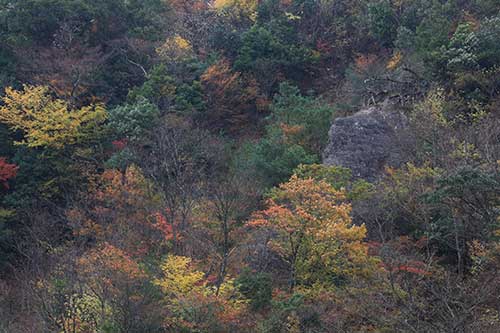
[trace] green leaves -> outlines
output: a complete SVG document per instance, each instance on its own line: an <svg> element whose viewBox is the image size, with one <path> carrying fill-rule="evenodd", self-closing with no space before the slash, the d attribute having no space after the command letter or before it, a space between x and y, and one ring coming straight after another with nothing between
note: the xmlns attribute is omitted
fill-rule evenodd
<svg viewBox="0 0 500 333"><path fill-rule="evenodd" d="M165 65L158 65L151 69L147 79L141 86L133 88L128 95L128 100L133 103L141 100L142 99L146 99L153 103L162 109L168 107L171 103L175 96L176 87L174 80L170 75Z"/></svg>
<svg viewBox="0 0 500 333"><path fill-rule="evenodd" d="M393 42L396 36L397 24L397 20L390 1L385 0L372 3L368 4L368 15L370 26L372 32L383 45L389 47L393 45Z"/></svg>
<svg viewBox="0 0 500 333"><path fill-rule="evenodd" d="M280 85L279 91L274 98L269 119L276 124L284 125L289 129L296 127L296 133L285 133L288 137L290 141L298 144L304 147L308 152L320 155L328 139L328 132L330 127L333 114L333 108L320 99L301 95L297 87L285 82Z"/></svg>
<svg viewBox="0 0 500 333"><path fill-rule="evenodd" d="M287 143L281 129L277 127L270 127L267 132L266 136L255 143L248 143L240 150L237 162L238 166L247 172L254 172L259 180L264 183L266 187L276 185L287 180L290 176L295 168L300 164L309 164L319 162L319 158L316 155L309 153L300 145Z"/></svg>
<svg viewBox="0 0 500 333"><path fill-rule="evenodd" d="M332 108L321 100L301 95L298 88L287 83L282 83L280 87L280 92L276 94L271 108L271 113L268 119L270 123L266 129L266 135L255 144L246 144L240 152L240 163L243 163L242 167L248 170L253 168L260 179L269 187L285 181L290 177L296 167L301 164L310 164L319 162L322 150L327 141L331 118L333 114Z"/></svg>
<svg viewBox="0 0 500 333"><path fill-rule="evenodd" d="M135 141L139 140L145 136L148 130L155 126L159 119L159 111L157 107L144 98L139 97L135 103L119 106L109 111L109 128L116 133L120 139L126 138Z"/></svg>
<svg viewBox="0 0 500 333"><path fill-rule="evenodd" d="M270 305L272 297L272 282L270 274L259 272L253 272L246 268L235 281L235 283L242 295L249 299L251 308L255 311L262 310Z"/></svg>
<svg viewBox="0 0 500 333"><path fill-rule="evenodd" d="M285 69L291 69L302 66L315 60L312 50L294 41L285 39L277 32L260 25L254 25L251 29L245 32L242 38L242 46L238 52L238 56L235 62L235 67L240 70L255 70L259 67L265 66L271 68L276 67Z"/></svg>

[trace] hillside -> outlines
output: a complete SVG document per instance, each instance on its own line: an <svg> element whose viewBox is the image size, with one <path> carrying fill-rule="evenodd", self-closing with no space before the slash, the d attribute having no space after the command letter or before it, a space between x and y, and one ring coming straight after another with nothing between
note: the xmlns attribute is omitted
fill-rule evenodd
<svg viewBox="0 0 500 333"><path fill-rule="evenodd" d="M395 332L500 333L500 2L489 0L0 0L0 333L286 333Z"/></svg>

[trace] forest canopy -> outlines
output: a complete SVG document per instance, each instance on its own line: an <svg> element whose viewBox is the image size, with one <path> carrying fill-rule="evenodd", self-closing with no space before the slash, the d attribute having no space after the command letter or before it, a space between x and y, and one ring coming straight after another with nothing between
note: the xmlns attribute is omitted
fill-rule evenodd
<svg viewBox="0 0 500 333"><path fill-rule="evenodd" d="M499 332L500 319L500 4L493 0L0 0L0 333L154 333L176 333L483 332ZM395 113L399 122L379 147L385 153L398 144L397 162L380 159L357 138L341 141L333 130L376 111ZM355 169L341 163L327 163L328 145L352 146L351 159L364 155L382 171L377 174L361 159ZM366 124L369 142L378 140L380 127L372 122L354 122L351 135Z"/></svg>

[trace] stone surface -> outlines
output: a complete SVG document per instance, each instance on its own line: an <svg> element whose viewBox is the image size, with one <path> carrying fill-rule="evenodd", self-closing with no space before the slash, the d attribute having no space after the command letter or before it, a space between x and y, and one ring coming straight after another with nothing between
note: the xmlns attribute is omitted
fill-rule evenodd
<svg viewBox="0 0 500 333"><path fill-rule="evenodd" d="M323 154L323 162L327 165L337 165L350 168L356 178L363 178L370 181L377 179L384 170L385 166L399 166L404 160L404 139L407 126L406 117L400 112L388 106L377 106L360 111L351 116L338 118L333 123L329 132L329 142Z"/></svg>

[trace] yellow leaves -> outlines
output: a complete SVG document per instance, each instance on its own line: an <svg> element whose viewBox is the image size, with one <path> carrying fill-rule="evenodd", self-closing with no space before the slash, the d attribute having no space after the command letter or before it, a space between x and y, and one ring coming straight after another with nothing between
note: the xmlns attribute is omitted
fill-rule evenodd
<svg viewBox="0 0 500 333"><path fill-rule="evenodd" d="M247 17L253 21L255 21L257 17L257 12L258 0L215 0L213 7L220 12L227 9L229 13L234 15L237 17Z"/></svg>
<svg viewBox="0 0 500 333"><path fill-rule="evenodd" d="M375 260L368 255L368 247L364 240L367 231L364 225L358 226L353 224L351 218L351 205L346 202L346 190L337 190L330 184L322 180L317 180L309 178L300 178L295 174L290 180L271 191L266 210L256 213L249 225L256 227L265 227L270 228L277 232L278 237L269 242L269 247L295 268L298 279L308 283L331 281L331 275L344 277L365 276L371 271L375 270Z"/></svg>
<svg viewBox="0 0 500 333"><path fill-rule="evenodd" d="M201 292L203 288L204 273L196 270L192 265L192 261L191 258L180 256L171 255L165 260L161 266L161 268L163 275L162 279L155 280L155 284L161 287L164 293L178 297L189 293L193 291L197 291Z"/></svg>
<svg viewBox="0 0 500 333"><path fill-rule="evenodd" d="M194 266L191 258L182 256L169 255L161 266L162 278L154 280L155 284L160 287L165 296L165 300L174 314L173 317L166 318L165 324L172 327L188 325L192 325L192 317L190 322L185 320L184 315L187 311L197 313L203 313L206 309L216 310L210 313L210 316L216 316L219 322L229 322L241 317L241 312L245 310L245 305L247 302L237 290L233 279L228 278L221 285L217 295L215 285L210 285L204 273L198 270Z"/></svg>
<svg viewBox="0 0 500 333"><path fill-rule="evenodd" d="M417 106L413 118L417 117L422 119L422 121L426 121L439 126L443 127L447 127L449 123L445 116L444 112L445 106L445 93L443 89L435 89L429 93L423 102Z"/></svg>
<svg viewBox="0 0 500 333"><path fill-rule="evenodd" d="M419 201L413 197L432 190L435 179L443 172L440 169L431 167L429 165L425 164L419 167L411 163L407 163L403 168L397 169L386 167L386 177L380 185L384 188L383 193L385 193L392 202L401 200L405 197L407 201L411 198L411 201Z"/></svg>
<svg viewBox="0 0 500 333"><path fill-rule="evenodd" d="M206 85L210 85L214 87L217 95L221 95L227 90L232 90L235 86L239 85L241 73L232 71L230 63L226 60L222 60L210 66L206 70L201 76L201 81Z"/></svg>
<svg viewBox="0 0 500 333"><path fill-rule="evenodd" d="M390 70L394 70L400 63L403 57L401 52L399 51L397 51L391 58L388 62L386 66L386 69Z"/></svg>
<svg viewBox="0 0 500 333"><path fill-rule="evenodd" d="M486 248L484 244L477 240L473 240L469 242L468 242L467 246L470 253L470 257L472 261L472 272L474 273L478 271L480 269L486 258L488 253Z"/></svg>
<svg viewBox="0 0 500 333"><path fill-rule="evenodd" d="M191 55L193 50L192 51L192 46L190 42L184 38L177 34L176 35L167 39L164 44L156 49L157 54L162 58L166 60L173 61L178 61L183 59Z"/></svg>
<svg viewBox="0 0 500 333"><path fill-rule="evenodd" d="M73 308L73 311L68 311L68 317L64 317L62 320L63 332L85 333L98 331L99 321L97 318L104 321L104 317L112 315L112 308L107 304L102 304L97 296L84 293L82 294L78 294L68 295L66 306ZM104 316L101 318L98 316Z"/></svg>
<svg viewBox="0 0 500 333"><path fill-rule="evenodd" d="M304 140L297 140L303 132L304 130L304 126L302 125L290 125L283 123L279 125L283 133L284 138L286 143L297 143L303 145L305 144Z"/></svg>
<svg viewBox="0 0 500 333"><path fill-rule="evenodd" d="M467 247L470 254L471 264L471 273L478 274L487 269L488 265L498 265L500 262L500 241L496 240L491 242L481 242L475 239L467 243ZM496 229L493 233L494 237L498 237L500 234L500 230Z"/></svg>
<svg viewBox="0 0 500 333"><path fill-rule="evenodd" d="M106 170L102 175L102 190L96 193L98 198L102 200L110 200L123 199L121 204L128 205L132 205L136 203L138 198L146 196L149 184L139 168L134 165L132 165L126 168L125 174L117 170L111 169Z"/></svg>
<svg viewBox="0 0 500 333"><path fill-rule="evenodd" d="M453 143L455 143L455 150L450 153L450 157L458 159L476 161L480 161L481 159L481 155L479 151L473 143L468 143L463 141L461 142L457 142L453 139Z"/></svg>
<svg viewBox="0 0 500 333"><path fill-rule="evenodd" d="M359 226L351 225L344 222L347 221L343 219L344 223L340 222L334 223L328 223L321 229L317 231L315 235L318 239L326 241L330 241L341 240L345 242L353 242L360 241L364 239L366 235L366 227L363 225Z"/></svg>
<svg viewBox="0 0 500 333"><path fill-rule="evenodd" d="M289 12L285 12L285 17L286 15L287 20L292 21L300 20L301 18L300 16L294 15L295 14Z"/></svg>
<svg viewBox="0 0 500 333"><path fill-rule="evenodd" d="M302 332L301 327L301 323L300 319L294 310L286 319L286 332L289 333L298 333Z"/></svg>
<svg viewBox="0 0 500 333"><path fill-rule="evenodd" d="M293 175L287 183L282 184L271 192L271 198L276 201L291 205L297 208L301 208L318 218L328 218L336 216L342 210L346 210L350 211L350 207L346 204L339 204L346 200L346 194L344 190L336 190L327 182L320 180L315 180L310 178L304 179L299 178L297 175Z"/></svg>
<svg viewBox="0 0 500 333"><path fill-rule="evenodd" d="M41 147L62 148L67 145L75 144L86 138L97 130L98 126L106 120L106 112L103 104L96 104L76 109L72 108L68 102L52 97L47 87L39 86L39 87L24 85L23 90L19 91L6 87L3 104L0 108L0 121L6 124L13 130L19 130L23 132L24 140L15 143L35 147Z"/></svg>
<svg viewBox="0 0 500 333"><path fill-rule="evenodd" d="M173 42L176 47L182 50L191 50L191 46L190 42L183 38L178 35L177 35L173 38Z"/></svg>

